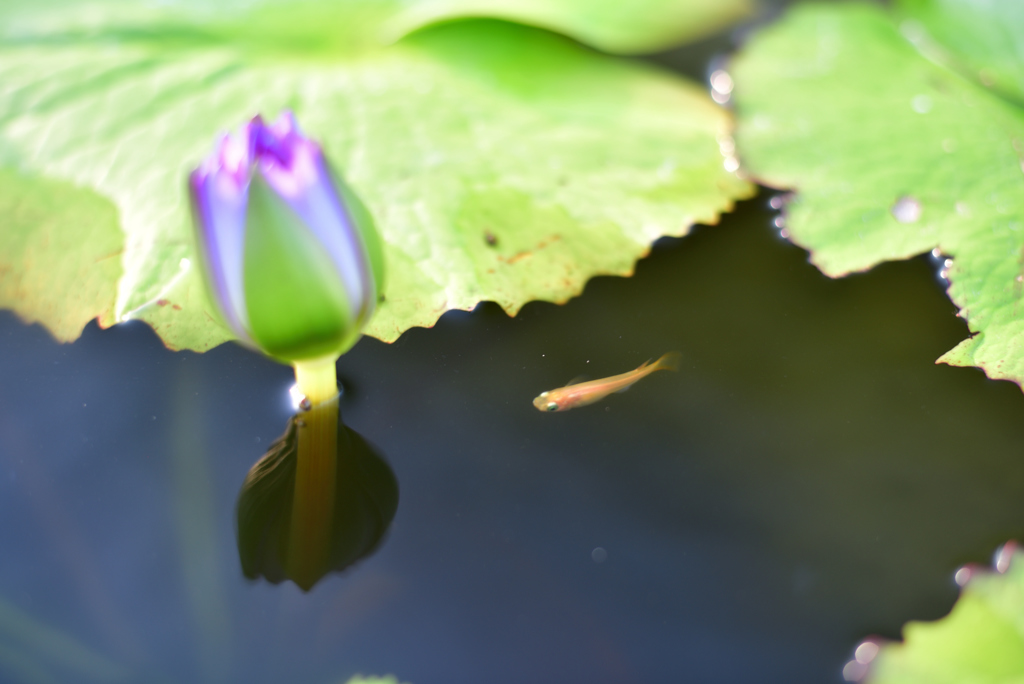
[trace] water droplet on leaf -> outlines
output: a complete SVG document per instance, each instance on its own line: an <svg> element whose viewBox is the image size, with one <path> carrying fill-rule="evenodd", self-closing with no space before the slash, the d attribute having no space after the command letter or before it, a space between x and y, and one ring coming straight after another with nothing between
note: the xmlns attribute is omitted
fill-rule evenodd
<svg viewBox="0 0 1024 684"><path fill-rule="evenodd" d="M890 210L894 218L901 223L907 224L915 222L919 220L922 212L922 207L919 201L911 196L902 196L893 204Z"/></svg>
<svg viewBox="0 0 1024 684"><path fill-rule="evenodd" d="M877 643L873 641L865 641L859 645L855 651L855 657L856 661L862 664L869 664L877 655L880 649Z"/></svg>
<svg viewBox="0 0 1024 684"><path fill-rule="evenodd" d="M954 580L958 586L962 587L966 585L972 574L971 568L967 566L964 566L957 570L954 576Z"/></svg>
<svg viewBox="0 0 1024 684"><path fill-rule="evenodd" d="M712 72L709 79L711 87L716 91L727 95L732 92L734 85L733 80L728 72L723 69L719 69Z"/></svg>

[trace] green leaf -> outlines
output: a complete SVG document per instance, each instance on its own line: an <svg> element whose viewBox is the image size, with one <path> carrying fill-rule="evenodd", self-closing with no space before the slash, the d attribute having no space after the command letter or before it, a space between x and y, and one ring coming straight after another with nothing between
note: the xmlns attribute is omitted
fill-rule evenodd
<svg viewBox="0 0 1024 684"><path fill-rule="evenodd" d="M901 26L903 33L927 55L957 69L968 78L999 91L1019 104L1024 103L1024 4L1015 0L985 0L981 2L966 2L962 0L901 0L897 5L906 20Z"/></svg>
<svg viewBox="0 0 1024 684"><path fill-rule="evenodd" d="M903 628L904 643L883 645L872 661L871 656L876 652L877 642L867 642L858 649L858 658L846 666L849 679L862 674L870 662L868 681L875 684L1007 684L1024 681L1024 553L1013 552L1011 543L1000 555L1000 563L1010 562L1003 575L968 567L959 572L971 575L949 616L933 622L910 622Z"/></svg>
<svg viewBox="0 0 1024 684"><path fill-rule="evenodd" d="M992 377L1024 382L1024 202L1022 160L1024 153L1024 109L955 69L929 58L904 36L890 14L873 4L803 5L755 37L734 64L739 127L737 137L742 160L756 177L771 185L799 191L788 207L785 229L793 241L811 251L812 261L831 277L864 270L884 260L901 259L932 250L949 258L944 272L950 283L949 294L975 334L939 360L950 364L980 366ZM936 15L957 4L951 1L915 5ZM904 30L921 45L919 26L903 22ZM998 3L972 4L980 12ZM989 21L1000 19L993 9Z"/></svg>
<svg viewBox="0 0 1024 684"><path fill-rule="evenodd" d="M470 309L482 300L495 300L512 315L528 300L564 301L580 292L587 279L596 274L626 275L659 235L684 235L694 222L712 222L738 198L751 195L752 186L724 168L718 141L729 135L731 120L700 88L648 66L599 55L546 31L493 21L458 22L423 30L387 48L334 45L325 21L319 25L325 41L260 43L249 33L228 36L223 21L206 33L190 27L162 30L125 11L114 30L95 26L98 12L45 35L42 23L19 19L37 33L0 42L0 165L92 190L116 205L124 235L123 274L118 282L114 318L147 320L171 348L207 349L229 338L229 333L214 322L196 273L185 187L186 174L209 152L218 133L238 126L259 111L272 118L283 108L293 109L305 131L322 140L328 154L374 214L384 242L388 277L386 296L367 332L389 342L411 326L430 326L448 309Z"/></svg>
<svg viewBox="0 0 1024 684"><path fill-rule="evenodd" d="M328 45L348 51L369 46L389 44L428 25L465 18L494 18L517 22L558 32L603 50L616 53L640 53L657 51L711 34L753 11L758 0L635 0L627 4L616 0L345 0L222 0L216 4L201 0L166 0L158 4L133 0L40 0L0 5L0 32L25 35L63 31L87 32L99 29L108 34L113 30L166 38L197 32L208 38L215 36L236 41L270 43L308 50L311 45Z"/></svg>
<svg viewBox="0 0 1024 684"><path fill-rule="evenodd" d="M43 322L61 342L75 339L90 320L98 316L102 325L112 325L117 280L121 274L120 258L123 247L123 236L118 227L116 209L100 197L64 182L28 177L0 168L0 307L13 308L28 322Z"/></svg>
<svg viewBox="0 0 1024 684"><path fill-rule="evenodd" d="M635 0L631 2L616 0L421 0L407 5L389 28L393 34L402 34L431 23L456 17L491 17L520 22L563 33L582 42L612 53L642 53L660 50L707 35L750 13L756 5L756 0Z"/></svg>

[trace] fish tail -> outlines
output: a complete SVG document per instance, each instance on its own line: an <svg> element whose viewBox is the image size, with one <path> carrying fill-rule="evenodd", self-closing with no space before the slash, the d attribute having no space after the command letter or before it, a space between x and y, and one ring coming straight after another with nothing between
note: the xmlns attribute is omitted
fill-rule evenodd
<svg viewBox="0 0 1024 684"><path fill-rule="evenodd" d="M681 363L681 353L673 351L665 354L652 364L651 365L652 372L656 370L667 370L678 371Z"/></svg>

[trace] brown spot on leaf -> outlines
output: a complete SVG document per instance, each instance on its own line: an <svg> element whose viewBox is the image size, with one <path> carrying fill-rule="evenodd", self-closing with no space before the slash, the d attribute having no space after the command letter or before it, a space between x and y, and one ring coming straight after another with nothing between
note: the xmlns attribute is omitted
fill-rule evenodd
<svg viewBox="0 0 1024 684"><path fill-rule="evenodd" d="M107 254L96 259L96 262L99 262L116 257L118 257L123 254L124 250L122 247L116 250Z"/></svg>
<svg viewBox="0 0 1024 684"><path fill-rule="evenodd" d="M507 264L511 265L525 258L532 256L536 252L549 246L554 243L558 242L562 239L560 235L554 235L549 238L543 240L536 245L533 249L521 251L510 257L498 257L499 260Z"/></svg>

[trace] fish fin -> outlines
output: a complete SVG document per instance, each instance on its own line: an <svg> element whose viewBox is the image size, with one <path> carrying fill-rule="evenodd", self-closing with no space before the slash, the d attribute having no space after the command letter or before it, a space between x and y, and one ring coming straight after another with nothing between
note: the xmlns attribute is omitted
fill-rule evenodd
<svg viewBox="0 0 1024 684"><path fill-rule="evenodd" d="M590 379L587 375L583 374L584 375L579 375L573 378L565 385L566 387L584 382Z"/></svg>
<svg viewBox="0 0 1024 684"><path fill-rule="evenodd" d="M667 370L678 371L681 363L681 353L673 351L665 354L658 359L653 365L654 370Z"/></svg>

